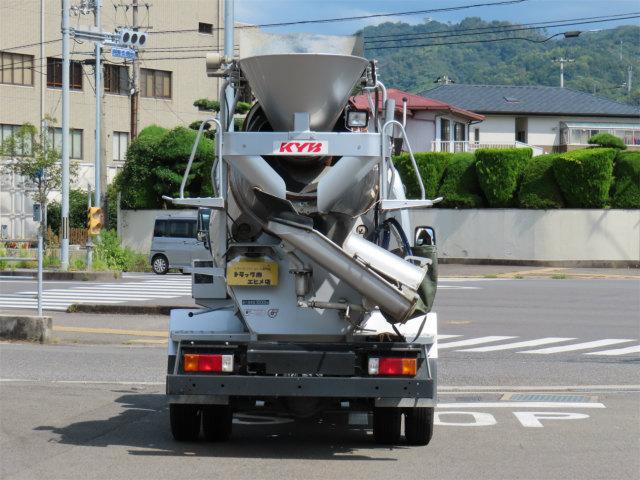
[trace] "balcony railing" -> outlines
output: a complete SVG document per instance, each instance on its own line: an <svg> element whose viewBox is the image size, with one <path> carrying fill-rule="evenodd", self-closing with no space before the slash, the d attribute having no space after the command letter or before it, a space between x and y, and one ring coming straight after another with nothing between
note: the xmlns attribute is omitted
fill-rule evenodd
<svg viewBox="0 0 640 480"><path fill-rule="evenodd" d="M435 140L432 143L432 151L437 152L473 152L478 149L483 148L505 149L510 148L531 148L533 151L533 156L541 155L545 152L543 148L516 141L509 143L493 143L470 141L457 141Z"/></svg>

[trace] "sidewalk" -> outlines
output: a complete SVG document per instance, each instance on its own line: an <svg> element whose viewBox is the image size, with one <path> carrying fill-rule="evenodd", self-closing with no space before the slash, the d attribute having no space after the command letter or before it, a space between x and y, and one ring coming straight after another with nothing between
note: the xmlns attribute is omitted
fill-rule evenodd
<svg viewBox="0 0 640 480"><path fill-rule="evenodd" d="M572 268L524 266L484 265L450 264L438 264L438 274L440 278L452 277L463 278L555 278L559 277L566 278L601 278L640 279L640 269L636 268Z"/></svg>

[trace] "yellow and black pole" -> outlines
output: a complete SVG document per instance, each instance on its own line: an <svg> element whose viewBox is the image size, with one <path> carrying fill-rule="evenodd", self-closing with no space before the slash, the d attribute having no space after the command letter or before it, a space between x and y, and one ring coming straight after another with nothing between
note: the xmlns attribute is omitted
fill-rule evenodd
<svg viewBox="0 0 640 480"><path fill-rule="evenodd" d="M91 189L89 186L88 193L87 227L88 231L86 246L87 254L86 262L88 271L92 269L93 253L93 237L99 235L102 227L101 208L92 206L91 196L92 194Z"/></svg>

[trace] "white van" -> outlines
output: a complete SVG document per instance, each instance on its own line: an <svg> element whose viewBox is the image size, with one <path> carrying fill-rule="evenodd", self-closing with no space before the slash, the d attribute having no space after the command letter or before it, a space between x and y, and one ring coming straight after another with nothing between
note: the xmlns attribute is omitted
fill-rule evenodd
<svg viewBox="0 0 640 480"><path fill-rule="evenodd" d="M211 258L211 254L207 249L204 241L198 240L198 225L202 225L201 229L208 230L210 210L202 208L198 214L200 218L195 216L195 211L193 217L177 216L161 216L156 219L154 229L149 258L153 272L157 274L166 274L170 268L180 269L184 273L190 273L193 260L203 260Z"/></svg>

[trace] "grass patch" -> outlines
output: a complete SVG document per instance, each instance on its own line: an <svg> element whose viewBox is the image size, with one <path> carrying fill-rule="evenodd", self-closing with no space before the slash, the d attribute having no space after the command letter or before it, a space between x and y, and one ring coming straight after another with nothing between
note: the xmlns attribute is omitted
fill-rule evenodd
<svg viewBox="0 0 640 480"><path fill-rule="evenodd" d="M486 274L482 276L484 277L482 278L493 279L498 278L498 275L496 274Z"/></svg>
<svg viewBox="0 0 640 480"><path fill-rule="evenodd" d="M551 276L552 279L566 279L567 277L567 275L563 273L556 273Z"/></svg>

